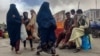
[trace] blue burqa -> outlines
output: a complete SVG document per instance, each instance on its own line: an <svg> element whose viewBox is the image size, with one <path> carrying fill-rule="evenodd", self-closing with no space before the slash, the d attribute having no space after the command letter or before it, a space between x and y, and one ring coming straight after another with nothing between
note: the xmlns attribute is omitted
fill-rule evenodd
<svg viewBox="0 0 100 56"><path fill-rule="evenodd" d="M20 40L20 36L21 22L21 18L19 14L15 5L16 4L11 4L10 7L9 11L8 11L6 20L7 24L7 28L10 40L10 43L12 47L15 47L17 41Z"/></svg>
<svg viewBox="0 0 100 56"><path fill-rule="evenodd" d="M52 15L52 14L49 7L49 3L48 2L44 2L41 7L38 13L37 17L37 21L39 28L38 29L41 42L40 44L42 49L43 47L45 50L45 47L43 46L50 44L49 48L53 46L54 46L56 39L55 32L56 26L56 22Z"/></svg>

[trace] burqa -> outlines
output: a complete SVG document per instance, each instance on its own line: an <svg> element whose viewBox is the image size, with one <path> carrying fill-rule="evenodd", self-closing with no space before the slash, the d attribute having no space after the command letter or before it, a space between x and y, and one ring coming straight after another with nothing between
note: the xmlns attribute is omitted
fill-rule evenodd
<svg viewBox="0 0 100 56"><path fill-rule="evenodd" d="M56 39L55 32L56 26L56 22L52 15L52 14L49 7L49 3L48 2L44 2L41 7L38 13L37 17L37 21L39 28L38 28L40 39L41 40L40 47L44 50L45 49L49 49L54 46Z"/></svg>
<svg viewBox="0 0 100 56"><path fill-rule="evenodd" d="M10 8L7 14L7 19L6 20L7 24L7 28L10 40L10 43L12 47L15 47L18 40L19 41L20 40L20 36L21 22L21 18L19 14L15 4L11 4L10 7Z"/></svg>

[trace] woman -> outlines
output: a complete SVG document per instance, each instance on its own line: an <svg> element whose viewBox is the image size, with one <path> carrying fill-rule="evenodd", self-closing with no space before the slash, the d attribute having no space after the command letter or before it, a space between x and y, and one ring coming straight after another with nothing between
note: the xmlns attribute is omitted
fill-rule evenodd
<svg viewBox="0 0 100 56"><path fill-rule="evenodd" d="M10 43L13 51L14 47L17 55L18 53L19 55L19 50L20 40L20 36L21 22L21 18L15 4L11 4L10 7L10 8L7 14L7 28L10 40Z"/></svg>
<svg viewBox="0 0 100 56"><path fill-rule="evenodd" d="M49 3L48 2L44 2L41 7L38 13L37 18L37 22L39 27L38 27L40 39L41 40L40 44L38 48L37 55L39 55L41 51L43 51L49 53L50 53L54 56L55 56L56 52L55 51L55 46L54 48L56 39L55 33L56 25L55 19L53 17L49 7Z"/></svg>
<svg viewBox="0 0 100 56"><path fill-rule="evenodd" d="M39 38L38 33L38 26L36 20L36 14L34 10L29 11L31 12L31 19L28 25L30 27L31 27L32 36L35 38L35 42L38 42Z"/></svg>

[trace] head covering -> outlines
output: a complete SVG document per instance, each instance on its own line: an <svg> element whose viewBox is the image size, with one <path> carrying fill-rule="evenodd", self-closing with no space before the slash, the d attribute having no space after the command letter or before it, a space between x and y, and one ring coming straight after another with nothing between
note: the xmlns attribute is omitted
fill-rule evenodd
<svg viewBox="0 0 100 56"><path fill-rule="evenodd" d="M21 18L19 13L17 9L15 4L11 4L10 7L10 8L7 14L7 21L11 21L10 22L14 20L21 21ZM13 19L13 16L14 14L16 19Z"/></svg>
<svg viewBox="0 0 100 56"><path fill-rule="evenodd" d="M52 25L56 25L55 20L53 17L49 7L49 3L48 2L44 2L41 7L38 13L37 18L37 22L39 26L39 28L44 27L42 28L47 28L51 26Z"/></svg>
<svg viewBox="0 0 100 56"><path fill-rule="evenodd" d="M35 10L31 9L30 12L36 14Z"/></svg>
<svg viewBox="0 0 100 56"><path fill-rule="evenodd" d="M10 44L14 47L16 42L19 40L20 40L20 33L21 21L21 17L18 12L15 4L11 4L10 7L10 8L7 14L7 28L9 35L11 43ZM15 16L15 17L14 18L14 16Z"/></svg>

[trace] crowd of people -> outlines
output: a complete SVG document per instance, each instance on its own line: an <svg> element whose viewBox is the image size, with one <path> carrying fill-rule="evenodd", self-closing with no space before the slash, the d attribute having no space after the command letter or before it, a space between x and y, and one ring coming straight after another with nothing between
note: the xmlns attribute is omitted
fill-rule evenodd
<svg viewBox="0 0 100 56"><path fill-rule="evenodd" d="M71 49L75 49L75 53L80 51L80 50L85 48L87 49L91 49L91 41L92 37L90 32L88 31L89 29L89 21L86 17L86 16L83 15L83 11L80 9L79 8L76 12L73 8L71 11L72 12L68 12L64 15L66 15L66 19L64 24L64 28L62 32L60 33L58 37L56 37L55 32L56 28L57 30L56 22L52 14L50 9L49 4L48 2L44 2L41 6L39 11L37 15L36 14L34 10L30 10L31 15L31 19L29 19L28 14L28 12L23 12L23 16L20 15L17 9L15 4L11 4L10 7L10 8L7 14L7 28L10 40L11 50L14 50L15 49L16 54L17 54L21 53L19 52L20 48L21 32L20 33L21 29L21 25L24 24L25 26L26 31L28 36L23 42L24 47L26 50L26 40L29 40L30 44L31 50L34 50L33 45L33 39L41 41L39 42L39 46L37 48L37 53L35 54L40 55L40 52L44 51L45 52L51 54L53 55L51 56L57 56L56 51L56 49L59 45L61 41L62 43L61 49L65 49L66 48Z"/></svg>

